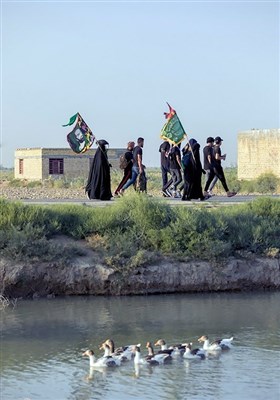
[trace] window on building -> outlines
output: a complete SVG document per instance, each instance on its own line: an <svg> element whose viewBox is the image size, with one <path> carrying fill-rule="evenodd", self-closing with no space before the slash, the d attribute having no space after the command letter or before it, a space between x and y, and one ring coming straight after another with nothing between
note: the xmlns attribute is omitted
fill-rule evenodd
<svg viewBox="0 0 280 400"><path fill-rule="evenodd" d="M64 161L62 158L58 159L52 158L53 159L49 159L49 174L53 175L54 174L63 174L64 172Z"/></svg>
<svg viewBox="0 0 280 400"><path fill-rule="evenodd" d="M24 160L23 159L19 159L19 174L23 174L23 162Z"/></svg>

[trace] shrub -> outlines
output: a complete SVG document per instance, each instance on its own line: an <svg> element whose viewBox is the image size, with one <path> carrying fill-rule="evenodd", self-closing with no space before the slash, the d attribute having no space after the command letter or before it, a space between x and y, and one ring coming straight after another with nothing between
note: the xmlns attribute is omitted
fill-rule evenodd
<svg viewBox="0 0 280 400"><path fill-rule="evenodd" d="M4 211L0 217L0 252L11 258L27 258L45 260L53 259L54 255L58 259L65 259L65 248L54 246L49 239L55 234L60 233L76 238L85 238L95 251L99 252L107 264L119 270L142 265L165 254L174 258L216 260L241 252L278 256L280 248L280 203L279 199L262 198L247 204L211 209L202 206L184 207L171 207L164 202L133 192L123 197L113 205L108 207L91 207L76 205L56 205L50 206L24 205L18 202L10 202L0 199L0 205Z"/></svg>
<svg viewBox="0 0 280 400"><path fill-rule="evenodd" d="M264 173L257 178L256 184L257 192L264 194L264 193L268 194L270 193L271 194L276 193L278 185L278 178L272 173Z"/></svg>
<svg viewBox="0 0 280 400"><path fill-rule="evenodd" d="M25 185L29 188L43 187L42 186L42 182L40 181L31 181L29 182Z"/></svg>
<svg viewBox="0 0 280 400"><path fill-rule="evenodd" d="M20 187L24 186L25 182L23 180L19 179L11 179L13 180L9 181L9 185L12 187Z"/></svg>
<svg viewBox="0 0 280 400"><path fill-rule="evenodd" d="M64 179L55 179L53 182L53 187L56 188L66 188L70 187L70 185L69 181L68 181Z"/></svg>
<svg viewBox="0 0 280 400"><path fill-rule="evenodd" d="M70 187L72 188L79 189L84 188L86 184L86 180L83 178L77 178L70 181Z"/></svg>
<svg viewBox="0 0 280 400"><path fill-rule="evenodd" d="M240 181L240 191L238 191L248 195L254 193L256 193L256 181L254 180L250 180L246 181Z"/></svg>
<svg viewBox="0 0 280 400"><path fill-rule="evenodd" d="M11 181L14 177L14 169L12 168L5 168L1 166L0 167L0 177L2 181Z"/></svg>

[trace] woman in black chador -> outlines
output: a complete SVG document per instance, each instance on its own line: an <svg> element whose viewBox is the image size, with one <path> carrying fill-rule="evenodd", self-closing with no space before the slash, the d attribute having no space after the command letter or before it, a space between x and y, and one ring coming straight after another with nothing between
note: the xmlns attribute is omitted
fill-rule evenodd
<svg viewBox="0 0 280 400"><path fill-rule="evenodd" d="M205 200L205 198L202 191L201 178L202 180L202 173L206 174L202 167L200 159L200 144L194 139L190 139L189 143L190 143L194 157L192 158L193 170L193 176L192 183L190 189L190 196L192 199L196 199Z"/></svg>
<svg viewBox="0 0 280 400"><path fill-rule="evenodd" d="M91 199L110 200L112 197L111 189L110 168L111 166L108 160L107 154L107 150L108 142L105 140L100 140L97 142L98 146L90 168L87 185L85 190L90 200Z"/></svg>
<svg viewBox="0 0 280 400"><path fill-rule="evenodd" d="M184 178L185 182L184 191L182 198L182 200L186 200L195 199L205 200L205 196L203 195L201 183L202 173L206 173L205 172L202 167L200 159L200 152L199 154L200 146L195 139L190 139L189 146L186 146L186 151L189 152L188 154L192 153L189 158L189 162L187 166L184 171Z"/></svg>

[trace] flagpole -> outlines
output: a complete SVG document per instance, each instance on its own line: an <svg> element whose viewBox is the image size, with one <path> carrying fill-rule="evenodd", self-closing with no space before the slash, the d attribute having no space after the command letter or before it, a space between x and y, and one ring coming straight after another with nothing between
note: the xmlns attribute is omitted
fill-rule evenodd
<svg viewBox="0 0 280 400"><path fill-rule="evenodd" d="M196 162L192 148L189 142L189 139L187 133L186 133L184 128L182 124L180 119L179 118L177 114L178 120L179 122L183 131L186 136L187 140L187 142L189 145L190 151L191 151L194 162L196 163ZM167 105L168 105L170 109L172 109L168 102L167 101Z"/></svg>
<svg viewBox="0 0 280 400"><path fill-rule="evenodd" d="M191 151L194 162L196 163L196 162L192 148L189 142L188 136L185 132L187 138L187 142L189 146L190 150Z"/></svg>

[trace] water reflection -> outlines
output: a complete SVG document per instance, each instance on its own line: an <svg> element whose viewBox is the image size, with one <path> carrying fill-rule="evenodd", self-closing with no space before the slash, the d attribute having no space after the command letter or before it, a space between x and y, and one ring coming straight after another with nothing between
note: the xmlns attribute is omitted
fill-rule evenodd
<svg viewBox="0 0 280 400"><path fill-rule="evenodd" d="M96 297L82 297L18 302L17 307L1 313L1 366L3 399L63 399L119 399L124 400L134 398L157 399L190 399L194 398L213 399L241 399L246 390L246 399L260 399L266 397L279 400L280 390L278 380L278 372L280 368L280 293L255 293L172 295L112 298ZM150 367L144 365L135 367L133 363L128 363L113 370L95 370L88 367L88 359L82 358L82 352L91 347L100 356L99 346L101 342L110 337L114 339L116 346L142 342L142 352L146 342L150 339L153 343L160 338L164 338L168 344L184 342L194 342L194 348L198 346L197 338L206 333L211 338L235 336L235 344L233 350L216 358L212 357L200 362L178 358L170 365ZM17 382L16 388L13 380L16 375ZM269 371L267 378L263 371Z"/></svg>

